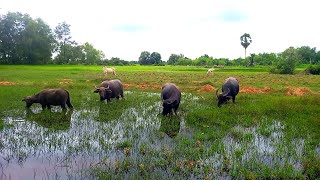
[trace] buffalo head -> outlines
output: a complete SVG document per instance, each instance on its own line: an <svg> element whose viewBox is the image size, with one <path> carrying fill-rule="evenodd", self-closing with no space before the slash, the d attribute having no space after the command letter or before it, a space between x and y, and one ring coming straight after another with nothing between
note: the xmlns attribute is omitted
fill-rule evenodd
<svg viewBox="0 0 320 180"><path fill-rule="evenodd" d="M218 93L219 89L217 89L216 94L216 96L218 100L218 105L217 105L219 108L223 105L221 104L226 104L228 100L232 98L232 96L228 96L228 95L230 91L229 87L226 91L219 94Z"/></svg>
<svg viewBox="0 0 320 180"><path fill-rule="evenodd" d="M31 107L31 106L34 102L34 100L32 96L28 96L24 98L21 100L26 102L26 106L27 108Z"/></svg>
<svg viewBox="0 0 320 180"><path fill-rule="evenodd" d="M102 101L108 98L112 92L109 87L109 86L107 87L96 87L96 91L95 89L94 93L99 93L100 97L100 101Z"/></svg>

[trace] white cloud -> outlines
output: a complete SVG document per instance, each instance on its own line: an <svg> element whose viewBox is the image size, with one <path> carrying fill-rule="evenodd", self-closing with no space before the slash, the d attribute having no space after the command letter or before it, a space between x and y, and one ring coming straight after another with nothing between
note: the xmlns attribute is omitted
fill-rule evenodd
<svg viewBox="0 0 320 180"><path fill-rule="evenodd" d="M196 1L180 0L166 0L158 1L150 0L84 1L62 1L12 0L8 1L2 0L0 13L4 14L8 11L17 11L30 14L33 18L40 17L53 28L60 22L65 21L71 25L71 32L74 40L81 43L87 42L91 43L98 49L104 51L107 57L118 57L128 60L137 60L142 51L159 52L163 60L167 60L171 53L181 53L190 58L195 58L205 54L215 57L221 57L236 58L244 55L244 51L240 43L240 36L245 33L251 34L253 42L248 48L248 53L279 52L291 46L295 47L305 45L320 48L320 38L318 34L320 27L316 25L320 13L316 10L320 3L316 0L298 0L294 1L286 0L281 1L271 0L267 1L245 0L200 0Z"/></svg>

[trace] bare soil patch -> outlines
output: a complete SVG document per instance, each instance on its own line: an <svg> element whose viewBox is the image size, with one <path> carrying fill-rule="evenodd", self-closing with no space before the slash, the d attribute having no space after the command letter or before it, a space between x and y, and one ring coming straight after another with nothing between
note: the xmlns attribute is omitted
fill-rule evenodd
<svg viewBox="0 0 320 180"><path fill-rule="evenodd" d="M286 90L286 95L291 96L302 96L307 93L312 93L312 92L309 88L303 87L287 87Z"/></svg>
<svg viewBox="0 0 320 180"><path fill-rule="evenodd" d="M0 81L0 85L5 85L3 86L8 85L15 85L19 83L14 82L4 81Z"/></svg>
<svg viewBox="0 0 320 180"><path fill-rule="evenodd" d="M201 92L210 92L215 91L218 89L208 84L207 84L205 85L200 89L196 91Z"/></svg>
<svg viewBox="0 0 320 180"><path fill-rule="evenodd" d="M266 93L272 90L272 88L267 86L263 88L248 87L244 87L240 88L240 92L242 93L251 94L261 94Z"/></svg>

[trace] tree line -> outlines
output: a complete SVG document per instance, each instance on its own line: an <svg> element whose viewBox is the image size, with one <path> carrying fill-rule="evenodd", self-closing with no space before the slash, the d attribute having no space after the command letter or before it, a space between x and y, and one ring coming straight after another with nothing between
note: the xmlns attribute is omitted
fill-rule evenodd
<svg viewBox="0 0 320 180"><path fill-rule="evenodd" d="M282 73L282 69L286 69L284 66L294 66L298 64L320 64L320 51L308 46L296 47L298 48L290 47L280 53L265 53L253 54L249 57L233 59L223 58L213 58L206 54L194 59L190 59L182 54L171 54L167 61L162 61L160 53L144 51L140 54L138 61L127 61L114 56L109 60L105 58L105 54L101 51L96 49L93 45L87 42L83 44L79 44L71 38L70 25L65 22L59 23L53 30L40 18L33 19L27 14L9 12L5 15L0 15L0 64L93 64L116 65L129 65L133 64L150 65L179 65L202 66L206 66L210 67L215 65L232 66L242 66L261 65L274 66L274 72ZM241 41L245 48L249 43L245 44ZM250 37L247 41L251 42ZM240 37L243 39L246 37Z"/></svg>
<svg viewBox="0 0 320 180"><path fill-rule="evenodd" d="M33 19L28 14L24 14L17 12L10 12L5 15L0 15L0 64L75 64L97 64L104 60L105 56L103 52L94 48L93 45L87 42L83 44L79 44L72 39L70 29L70 25L65 22L59 23L53 30L40 18Z"/></svg>

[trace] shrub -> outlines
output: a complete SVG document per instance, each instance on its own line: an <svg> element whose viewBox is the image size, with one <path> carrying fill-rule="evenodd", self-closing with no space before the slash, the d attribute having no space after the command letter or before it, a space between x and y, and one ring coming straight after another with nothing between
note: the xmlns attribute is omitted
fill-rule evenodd
<svg viewBox="0 0 320 180"><path fill-rule="evenodd" d="M304 71L309 74L320 75L320 65L311 65Z"/></svg>
<svg viewBox="0 0 320 180"><path fill-rule="evenodd" d="M279 58L279 60L277 64L272 68L271 68L270 72L272 73L281 74L293 74L296 66L295 63L295 61L291 59L287 58L283 59L285 58Z"/></svg>

